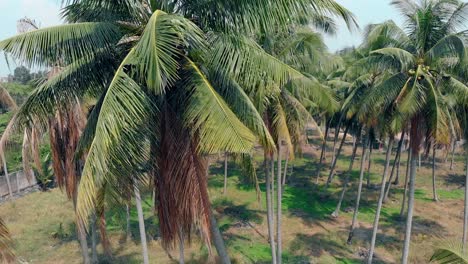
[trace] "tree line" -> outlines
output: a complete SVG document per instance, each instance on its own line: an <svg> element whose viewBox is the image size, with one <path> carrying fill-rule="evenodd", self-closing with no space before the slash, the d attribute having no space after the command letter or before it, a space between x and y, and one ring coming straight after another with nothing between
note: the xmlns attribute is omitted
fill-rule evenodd
<svg viewBox="0 0 468 264"><path fill-rule="evenodd" d="M38 86L17 110L0 143L2 154L9 135L20 130L28 138L46 134L51 148L53 170L56 181L74 205L78 235L84 263L97 262L94 244L89 258L86 230L98 227L106 254L111 255L105 227L105 212L108 201L128 205L134 197L138 210L144 263L149 263L140 191L143 186L152 189L163 249L181 248L180 262L183 263L183 243L195 231L209 248L214 243L221 263L230 263L230 259L211 209L207 186L209 155L223 153L235 156L246 175L251 176L259 191L252 149L261 145L264 156L268 234L273 264L282 263L282 196L288 162L298 153L305 139L305 127L317 120L326 123L318 169L312 180L320 185L328 135L334 130L331 168L324 184L328 187L335 179L335 168L348 133L356 138L334 217L339 216L356 156L361 155L358 188L348 242L352 242L357 220L366 165L370 167L372 144L378 140L386 142L387 150L367 262L372 264L381 209L391 190L393 181L400 182L400 160L407 137L409 163L401 214L406 220L405 236L401 262L408 263L414 209L417 157L422 153L434 155L439 148L449 146L452 150L458 140L467 138L468 90L466 43L467 4L457 0L396 0L392 2L406 20L402 29L391 21L365 26L363 44L333 55L327 52L321 35L336 33L336 19L344 20L351 30L358 28L354 15L332 0L252 1L195 1L173 0L156 1L132 0L106 2L95 0L65 1L62 14L67 24L28 32L0 41L0 49L29 67L48 67L47 80ZM30 143L27 158L40 166L37 147ZM396 135L399 135L394 165L390 161ZM468 217L465 216L464 245ZM8 232L0 233L0 237L8 239ZM12 256L0 247L3 256ZM437 196L434 182L434 201Z"/></svg>

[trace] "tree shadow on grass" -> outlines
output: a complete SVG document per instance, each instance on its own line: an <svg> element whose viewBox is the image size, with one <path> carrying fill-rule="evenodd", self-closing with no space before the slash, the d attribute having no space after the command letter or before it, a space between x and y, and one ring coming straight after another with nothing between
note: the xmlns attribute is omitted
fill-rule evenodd
<svg viewBox="0 0 468 264"><path fill-rule="evenodd" d="M459 187L460 188L464 188L465 186L465 175L455 174L450 173L447 177L444 177L444 182L447 186L451 185L455 185Z"/></svg>

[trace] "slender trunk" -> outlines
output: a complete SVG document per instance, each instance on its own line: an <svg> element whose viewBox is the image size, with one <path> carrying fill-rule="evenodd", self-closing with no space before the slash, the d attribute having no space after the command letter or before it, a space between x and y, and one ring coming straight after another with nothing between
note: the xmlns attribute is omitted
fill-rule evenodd
<svg viewBox="0 0 468 264"><path fill-rule="evenodd" d="M227 193L227 180L228 164L228 153L226 152L225 151L224 167L224 187L223 194L226 195Z"/></svg>
<svg viewBox="0 0 468 264"><path fill-rule="evenodd" d="M411 233L413 216L414 206L415 183L416 171L417 163L416 165L416 160L412 158L411 161L410 169L409 186L408 209L407 217L406 222L406 227L404 245L402 259L402 264L407 264L409 255Z"/></svg>
<svg viewBox="0 0 468 264"><path fill-rule="evenodd" d="M282 180L282 185L284 186L286 183L286 179L288 166L289 156L289 148L286 148L285 164L283 177ZM282 190L284 193L284 188Z"/></svg>
<svg viewBox="0 0 468 264"><path fill-rule="evenodd" d="M356 138L353 134L352 137L353 148L352 146L353 150L356 145Z"/></svg>
<svg viewBox="0 0 468 264"><path fill-rule="evenodd" d="M344 182L340 196L337 206L335 210L332 214L332 218L333 217L337 218L341 209L342 202L344 198L347 188L348 183L349 185L350 178L352 171L356 155L357 149L358 144L355 144L353 148L352 154L348 170L346 174Z"/></svg>
<svg viewBox="0 0 468 264"><path fill-rule="evenodd" d="M131 228L130 221L130 207L127 203L126 205L126 240L129 241L131 240L131 230L130 226Z"/></svg>
<svg viewBox="0 0 468 264"><path fill-rule="evenodd" d="M180 228L179 231L179 264L183 264L185 263L184 252L184 244L185 240L184 235L182 228Z"/></svg>
<svg viewBox="0 0 468 264"><path fill-rule="evenodd" d="M6 159L4 155L2 155L3 164L5 176L7 183L8 190L9 192L10 198L13 198L13 194L11 185L9 176L7 168Z"/></svg>
<svg viewBox="0 0 468 264"><path fill-rule="evenodd" d="M343 115L340 115L340 117L337 124L335 128L333 145L332 154L332 162L334 161L337 156L336 153L336 145L338 141L339 136L339 132L341 128L342 123L342 119Z"/></svg>
<svg viewBox="0 0 468 264"><path fill-rule="evenodd" d="M272 257L272 263L276 263L276 250L274 240L274 230L273 217L272 206L271 187L271 183L270 172L271 174L270 165L270 161L267 154L265 154L265 162L264 160L265 168L266 190L266 200L267 216L267 220L268 230L269 240Z"/></svg>
<svg viewBox="0 0 468 264"><path fill-rule="evenodd" d="M77 236L79 244L80 244L83 261L83 264L90 264L91 262L89 257L87 240L87 236L84 223L77 216L76 210L77 198L77 194L75 191L72 198L73 206L75 214L75 219Z"/></svg>
<svg viewBox="0 0 468 264"><path fill-rule="evenodd" d="M210 217L210 222L211 232L214 244L218 254L220 263L223 264L230 264L231 262L225 246L223 238L220 231L215 216L214 218L213 210L211 210Z"/></svg>
<svg viewBox="0 0 468 264"><path fill-rule="evenodd" d="M361 161L360 168L360 173L358 187L357 195L355 205L355 209L354 209L352 221L347 241L348 244L351 244L352 239L354 235L354 230L356 225L358 213L360 202L362 189L364 173L364 169L366 157L368 156L368 148L369 140L368 140L363 144L362 151Z"/></svg>
<svg viewBox="0 0 468 264"><path fill-rule="evenodd" d="M418 163L418 167L417 170L418 168L418 172L421 167L421 158L422 154L420 151L418 154L418 161L419 159Z"/></svg>
<svg viewBox="0 0 468 264"><path fill-rule="evenodd" d="M275 196L276 198L275 191L275 163L274 156L272 153L270 161L271 165L271 172L270 176L271 188L271 199L272 201L270 207L271 205L271 216L273 223L273 230L272 228L273 236L276 229L275 212Z"/></svg>
<svg viewBox="0 0 468 264"><path fill-rule="evenodd" d="M98 224L100 235L100 241L104 251L108 258L112 258L113 257L112 255L111 244L109 239L107 235L106 225L105 212L103 209L100 213L99 211Z"/></svg>
<svg viewBox="0 0 468 264"><path fill-rule="evenodd" d="M438 201L438 198L436 188L436 173L435 175L436 167L436 144L434 144L433 147L432 165L432 181L433 197L433 201Z"/></svg>
<svg viewBox="0 0 468 264"><path fill-rule="evenodd" d="M400 218L403 219L405 210L406 198L407 197L408 183L409 177L410 167L412 156L411 148L408 148L408 152L407 165L405 177L404 189L402 201L402 204L400 212Z"/></svg>
<svg viewBox="0 0 468 264"><path fill-rule="evenodd" d="M393 164L389 179L387 184L387 188L385 193L383 203L385 203L387 202L389 193L392 186L392 182L394 173L398 163L401 156L401 150L403 141L405 134L404 130L401 135L401 136L400 140L398 144L397 151Z"/></svg>
<svg viewBox="0 0 468 264"><path fill-rule="evenodd" d="M329 175L327 180L326 187L328 187L331 182L332 182L336 165L338 159L342 149L348 132L350 127L350 125L347 125L342 139L339 147L332 164Z"/></svg>
<svg viewBox="0 0 468 264"><path fill-rule="evenodd" d="M369 190L371 183L371 179L370 175L372 162L372 156L373 148L372 143L373 143L369 138L369 151L368 160L367 175L367 179L366 188L368 188Z"/></svg>
<svg viewBox="0 0 468 264"><path fill-rule="evenodd" d="M373 232L372 234L370 250L369 251L368 264L371 264L372 262L376 239L380 217L381 210L384 196L386 179L387 177L389 164L390 160L391 152L393 145L393 136L391 136L389 140L388 148L386 154L386 161L383 174L382 176L380 192L377 208L375 217L373 225Z"/></svg>
<svg viewBox="0 0 468 264"><path fill-rule="evenodd" d="M323 163L326 156L326 146L329 130L329 125L327 124L325 128L325 133L324 138L322 144L321 153L319 163L317 166L316 179L315 183L318 184L319 179L322 168Z"/></svg>
<svg viewBox="0 0 468 264"><path fill-rule="evenodd" d="M147 244L146 233L145 227L144 218L141 200L140 192L137 186L135 185L134 184L134 189L136 205L137 209L139 226L141 242L143 258L143 263L145 264L149 264L149 260Z"/></svg>
<svg viewBox="0 0 468 264"><path fill-rule="evenodd" d="M464 206L464 214L463 233L463 237L462 241L463 249L463 253L467 252L466 251L467 235L468 229L468 151L467 149L466 158L466 162L465 181L465 197Z"/></svg>
<svg viewBox="0 0 468 264"><path fill-rule="evenodd" d="M398 160L397 162L396 175L395 179L393 183L395 185L399 185L400 172L401 164L401 158L403 149L400 149Z"/></svg>
<svg viewBox="0 0 468 264"><path fill-rule="evenodd" d="M91 231L91 240L92 248L91 246L92 252L92 263L98 263L97 250L97 241L96 222L96 217L95 213L92 214Z"/></svg>
<svg viewBox="0 0 468 264"><path fill-rule="evenodd" d="M281 144L281 140L279 140L278 144L277 165L277 253L277 257L276 255L277 260L277 264L281 264L282 262L282 238L281 231L282 225L281 227L282 219L282 178L281 180L282 175L282 171L281 148L282 148Z"/></svg>
<svg viewBox="0 0 468 264"><path fill-rule="evenodd" d="M451 157L450 166L450 170L453 170L454 163L454 159L456 147L456 140L455 138L452 142Z"/></svg>

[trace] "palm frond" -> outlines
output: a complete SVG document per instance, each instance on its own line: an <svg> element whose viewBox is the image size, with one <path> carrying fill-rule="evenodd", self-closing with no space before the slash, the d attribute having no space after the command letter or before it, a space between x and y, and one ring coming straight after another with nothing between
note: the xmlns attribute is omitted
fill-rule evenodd
<svg viewBox="0 0 468 264"><path fill-rule="evenodd" d="M226 151L233 153L248 153L252 150L255 137L252 133L238 118L232 111L220 95L218 94L199 67L193 62L188 59L186 67L187 72L186 77L183 81L187 87L189 96L187 102L183 119L185 124L200 138L200 147L199 151L203 153L216 153Z"/></svg>
<svg viewBox="0 0 468 264"><path fill-rule="evenodd" d="M179 79L178 70L182 65L178 64L182 57L182 51L181 46L202 49L204 48L201 30L194 24L188 20L180 16L168 14L158 9L151 17L138 43L134 48L131 57L128 62L136 67L135 72L138 79L144 81L149 89L153 90L157 94L163 93L167 87L171 86Z"/></svg>
<svg viewBox="0 0 468 264"><path fill-rule="evenodd" d="M65 65L84 58L90 58L103 49L109 49L118 42L122 35L118 27L113 24L96 22L87 22L83 23L69 24L32 31L15 36L0 42L0 49L21 63L26 65L30 68L45 66L55 66L57 63Z"/></svg>
<svg viewBox="0 0 468 264"><path fill-rule="evenodd" d="M464 264L468 263L468 255L465 253L463 253L463 247L461 243L453 242L443 242L441 246L437 247L430 259L431 262L449 264Z"/></svg>
<svg viewBox="0 0 468 264"><path fill-rule="evenodd" d="M5 224L1 218L0 219L0 261L3 263L14 263L15 259L16 259L15 255L12 250L12 241L11 236Z"/></svg>
<svg viewBox="0 0 468 264"><path fill-rule="evenodd" d="M145 135L152 134L147 129L154 113L157 109L148 97L141 89L138 84L120 69L117 72L109 87L103 100L96 126L94 138L90 146L87 158L83 170L79 188L78 197L77 214L87 224L89 214L94 208L98 189L106 182L113 183L112 178L118 177L136 179L139 175L138 168L148 160L143 147Z"/></svg>

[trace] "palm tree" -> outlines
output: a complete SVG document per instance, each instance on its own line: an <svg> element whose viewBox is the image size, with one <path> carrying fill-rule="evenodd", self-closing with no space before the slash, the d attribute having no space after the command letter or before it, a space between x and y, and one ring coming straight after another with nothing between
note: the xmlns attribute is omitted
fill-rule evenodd
<svg viewBox="0 0 468 264"><path fill-rule="evenodd" d="M420 153L423 136L422 131L428 131L438 144L447 144L449 139L449 124L447 123L449 110L444 102L443 94L449 93L466 95L461 98L466 100L467 87L455 78L444 71L458 64L463 57L464 49L463 41L458 34L459 30L466 26L466 19L463 14L468 9L468 4L457 1L448 1L440 0L415 2L403 0L397 0L392 2L402 13L406 19L405 27L407 31L400 30L400 38L395 40L393 46L373 51L372 54L378 58L378 63L398 67L399 71L384 82L369 95L369 101L364 108L372 108L376 106L386 109L390 106L401 116L410 121L410 145L412 153ZM413 157L410 164L410 169L408 207L408 214L406 222L405 242L403 250L402 263L408 263L409 250L414 206L414 197L417 160Z"/></svg>
<svg viewBox="0 0 468 264"><path fill-rule="evenodd" d="M36 90L21 108L14 121L21 126L31 126L32 117L44 124L56 109L89 95L99 99L90 116L80 142L80 148L88 153L80 181L77 212L82 222L87 222L89 214L95 207L97 192L103 184L108 184L112 196L131 191L134 182L139 181L148 174L157 190L156 198L163 248L175 247L181 230L190 235L193 224L197 225L206 243L210 245L210 206L207 189L205 155L225 151L232 153L249 153L257 137L264 146L274 150L274 144L257 110L247 95L253 92L262 99L261 92L293 82L298 88L313 87L315 83L303 74L267 53L244 33L265 32L272 28L282 28L285 21L293 22L307 15L316 16L318 9L343 17L350 25L354 21L349 12L333 1L319 1L303 0L272 2L264 0L239 2L234 6L224 1L136 1L132 0L109 3L96 0L70 0L63 12L68 24L27 33L0 42L0 49L25 63L36 66L49 66L58 60L64 70ZM321 94L313 94L319 100ZM216 12L211 8L216 4Z"/></svg>

